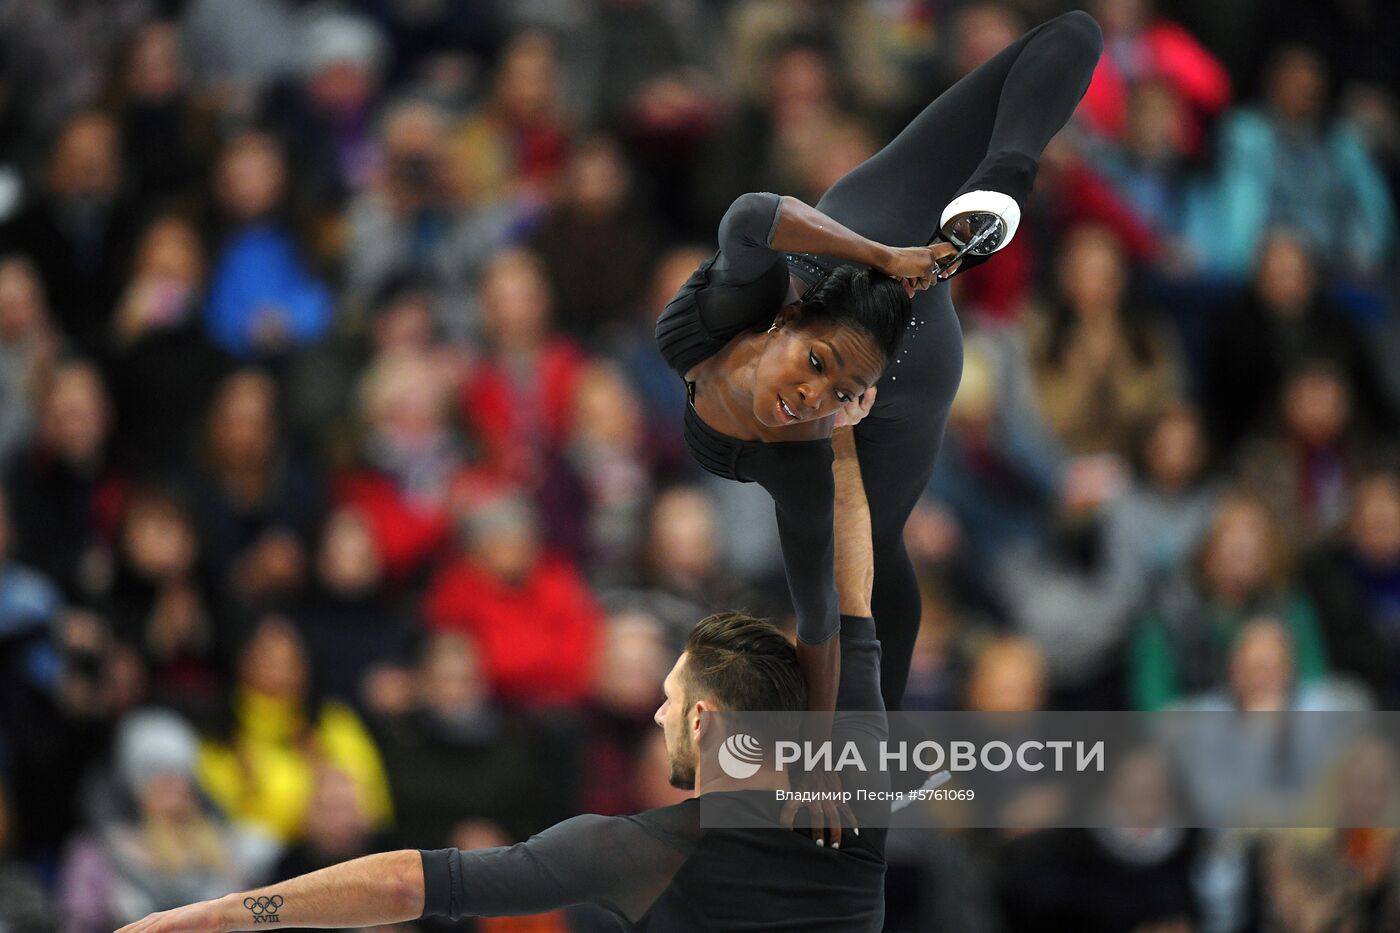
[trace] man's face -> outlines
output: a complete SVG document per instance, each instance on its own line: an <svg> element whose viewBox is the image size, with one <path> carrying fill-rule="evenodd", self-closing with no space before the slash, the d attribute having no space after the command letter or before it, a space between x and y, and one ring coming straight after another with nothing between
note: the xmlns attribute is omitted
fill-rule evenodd
<svg viewBox="0 0 1400 933"><path fill-rule="evenodd" d="M663 682L664 699L654 715L655 722L663 728L671 770L670 784L678 789L693 790L695 786L698 752L692 721L685 694L685 672L686 654L683 652Z"/></svg>

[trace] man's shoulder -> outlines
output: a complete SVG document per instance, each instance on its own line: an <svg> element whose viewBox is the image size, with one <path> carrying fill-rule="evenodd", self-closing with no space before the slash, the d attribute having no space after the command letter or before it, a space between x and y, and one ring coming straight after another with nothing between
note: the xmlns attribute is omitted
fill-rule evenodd
<svg viewBox="0 0 1400 933"><path fill-rule="evenodd" d="M701 822L701 807L699 798L692 797L671 805L651 809L623 817L607 818L619 820L629 826L643 830L653 836L666 841L683 841L693 845L703 832Z"/></svg>

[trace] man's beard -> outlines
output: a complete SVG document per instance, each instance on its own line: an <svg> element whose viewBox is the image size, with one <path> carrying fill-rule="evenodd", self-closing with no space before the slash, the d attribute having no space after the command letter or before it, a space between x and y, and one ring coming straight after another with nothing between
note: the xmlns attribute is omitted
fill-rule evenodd
<svg viewBox="0 0 1400 933"><path fill-rule="evenodd" d="M670 748L669 753L671 771L669 782L675 788L686 790L695 790L696 768L694 763L686 761L684 756L678 749Z"/></svg>

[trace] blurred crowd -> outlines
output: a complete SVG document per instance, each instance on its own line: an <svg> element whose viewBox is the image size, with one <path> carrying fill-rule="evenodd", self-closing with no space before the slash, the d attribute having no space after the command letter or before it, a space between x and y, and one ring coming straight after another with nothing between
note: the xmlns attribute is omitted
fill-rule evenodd
<svg viewBox="0 0 1400 933"><path fill-rule="evenodd" d="M937 94L1027 29L1068 7L1062 0L317 0L0 0L0 931L108 931L143 914L388 848L512 843L574 812L624 813L677 801L653 710L688 627L713 608L745 607L790 625L770 503L760 489L707 479L684 455L682 386L654 350L651 325L668 297L715 246L715 224L735 196L758 189L815 200ZM1090 0L1106 51L1076 119L1047 152L1018 237L996 260L954 281L967 364L935 476L907 531L926 603L906 709L1395 709L1400 697L1400 329L1396 207L1400 184L1400 7L1385 0ZM1157 932L1400 930L1400 847L1392 829L1291 833L1090 830L892 836L889 930ZM607 930L593 912L481 921L481 931ZM1375 750L1380 814L1400 807L1400 767Z"/></svg>

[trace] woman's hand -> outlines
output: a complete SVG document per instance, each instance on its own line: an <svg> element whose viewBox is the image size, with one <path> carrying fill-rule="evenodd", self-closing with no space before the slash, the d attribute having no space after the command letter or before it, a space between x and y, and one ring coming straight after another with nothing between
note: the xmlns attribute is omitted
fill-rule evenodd
<svg viewBox="0 0 1400 933"><path fill-rule="evenodd" d="M849 805L839 798L843 790L839 776L832 772L814 771L810 772L792 772L792 790L811 795L809 800L787 800L780 813L780 822L788 829L797 829L797 815L806 809L809 822L805 829L818 846L830 845L833 849L840 849L844 827L852 829L855 835L859 835L856 818Z"/></svg>
<svg viewBox="0 0 1400 933"><path fill-rule="evenodd" d="M877 387L872 385L861 396L844 404L836 416L834 424L834 429L853 427L861 422L869 413L875 402Z"/></svg>
<svg viewBox="0 0 1400 933"><path fill-rule="evenodd" d="M950 259L958 254L958 249L950 243L941 240L932 244L928 248L932 251L933 255L939 266L937 273L937 279L942 280L954 274L961 265L961 257L950 263Z"/></svg>
<svg viewBox="0 0 1400 933"><path fill-rule="evenodd" d="M940 241L923 247L892 248L885 262L878 269L883 273L899 280L905 287L911 298L914 292L924 290L955 272L961 263L961 258L944 267L945 263L957 254L957 249L949 243Z"/></svg>
<svg viewBox="0 0 1400 933"><path fill-rule="evenodd" d="M933 246L916 247L889 248L886 258L877 268L880 272L909 284L924 281L931 281L939 269Z"/></svg>

